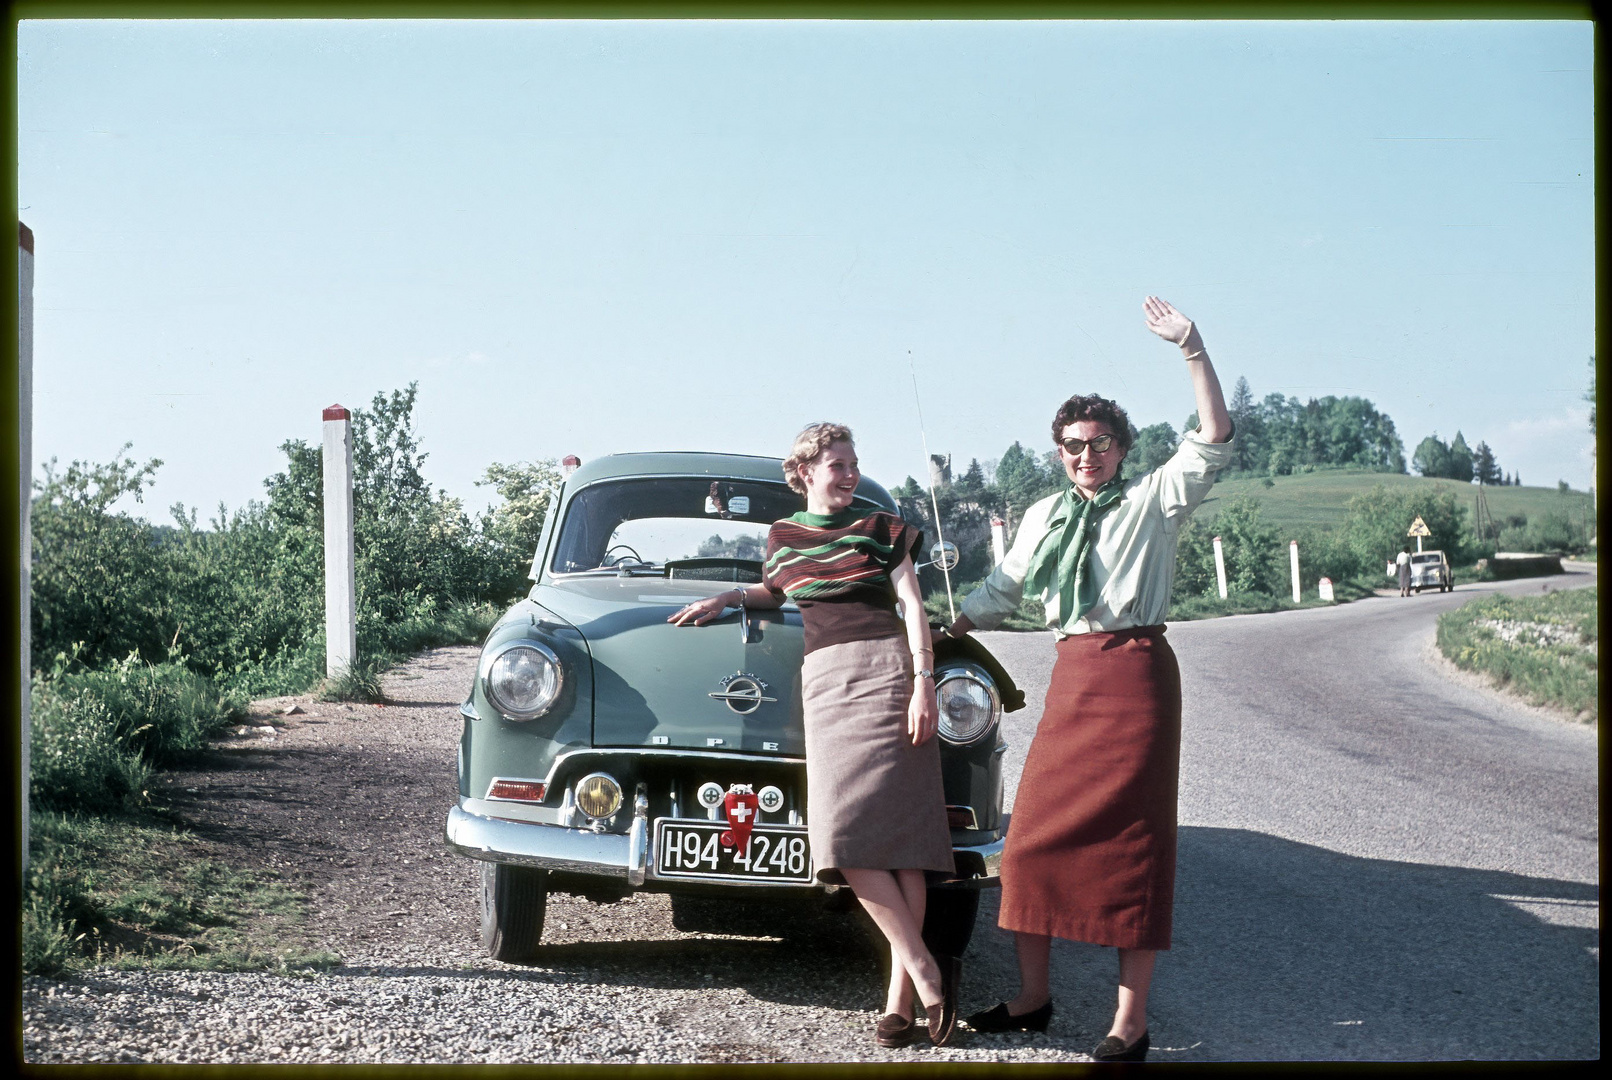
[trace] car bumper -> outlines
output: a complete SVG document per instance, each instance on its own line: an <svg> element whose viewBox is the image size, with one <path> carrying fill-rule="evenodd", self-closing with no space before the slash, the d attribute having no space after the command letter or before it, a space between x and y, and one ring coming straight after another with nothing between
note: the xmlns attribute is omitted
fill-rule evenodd
<svg viewBox="0 0 1612 1080"><path fill-rule="evenodd" d="M529 866L555 871L620 880L631 886L644 885L652 859L647 807L637 807L627 834L606 833L554 825L513 821L480 815L456 806L449 810L445 826L445 842L456 852L477 860ZM978 844L954 845L954 857L959 877L954 884L967 888L998 888L1004 839L1000 836Z"/></svg>

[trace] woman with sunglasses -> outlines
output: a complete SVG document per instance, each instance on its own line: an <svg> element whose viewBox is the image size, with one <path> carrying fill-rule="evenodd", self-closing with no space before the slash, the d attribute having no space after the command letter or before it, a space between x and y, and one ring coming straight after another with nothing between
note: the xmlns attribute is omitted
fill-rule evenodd
<svg viewBox="0 0 1612 1080"><path fill-rule="evenodd" d="M1221 388L1196 326L1166 302L1150 296L1143 303L1147 327L1180 348L1195 392L1200 428L1186 433L1172 459L1145 475L1122 481L1120 468L1133 440L1127 414L1111 400L1093 395L1070 397L1053 418L1052 435L1071 487L1027 508L1005 561L963 602L963 613L944 632L953 637L999 625L1028 592L1041 599L1057 642L1057 657L1042 716L1023 768L1003 858L999 925L1014 932L1021 984L1018 996L966 1019L979 1032L1044 1031L1051 1016L1050 947L1053 936L1119 948L1119 999L1110 1031L1092 1053L1099 1060L1143 1060L1149 1047L1145 1007L1157 950L1170 947L1175 867L1181 700L1179 668L1164 635L1179 528L1210 490L1216 472L1230 464L1232 427Z"/></svg>

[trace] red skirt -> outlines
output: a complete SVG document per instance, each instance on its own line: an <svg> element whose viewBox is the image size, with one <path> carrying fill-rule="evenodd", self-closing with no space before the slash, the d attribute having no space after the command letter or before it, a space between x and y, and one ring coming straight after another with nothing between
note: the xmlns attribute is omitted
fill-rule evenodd
<svg viewBox="0 0 1612 1080"><path fill-rule="evenodd" d="M1004 849L999 925L1006 929L1124 948L1165 949L1170 948L1176 854L1181 705L1180 673L1162 625L1067 637L1060 641L1044 710L1023 769Z"/></svg>

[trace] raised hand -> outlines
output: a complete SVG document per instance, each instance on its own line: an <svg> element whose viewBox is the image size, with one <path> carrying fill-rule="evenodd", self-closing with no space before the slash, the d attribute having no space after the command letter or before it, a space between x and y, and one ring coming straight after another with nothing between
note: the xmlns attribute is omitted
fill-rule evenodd
<svg viewBox="0 0 1612 1080"><path fill-rule="evenodd" d="M1195 334L1195 327L1191 320L1175 309L1167 302L1155 296L1147 296L1144 302L1144 311L1148 329L1159 336L1179 346L1186 346Z"/></svg>

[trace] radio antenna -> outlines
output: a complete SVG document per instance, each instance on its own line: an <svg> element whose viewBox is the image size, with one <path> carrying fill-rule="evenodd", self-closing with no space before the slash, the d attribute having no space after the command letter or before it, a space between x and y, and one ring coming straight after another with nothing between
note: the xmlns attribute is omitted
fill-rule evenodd
<svg viewBox="0 0 1612 1080"><path fill-rule="evenodd" d="M908 350L909 362L909 370L912 378L920 428L920 433L926 465L925 473L930 479L930 491L935 521L937 543L943 545L944 541L932 462L928 448L922 413L918 384L910 350ZM952 622L956 621L957 617L950 576L942 547L942 557L937 560L941 568L946 585L948 604Z"/></svg>

